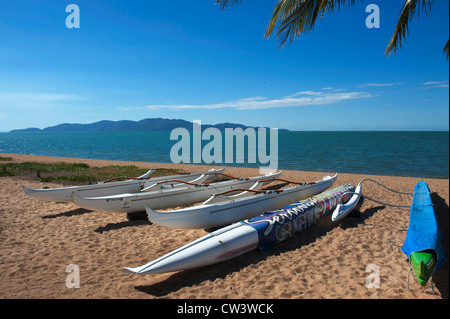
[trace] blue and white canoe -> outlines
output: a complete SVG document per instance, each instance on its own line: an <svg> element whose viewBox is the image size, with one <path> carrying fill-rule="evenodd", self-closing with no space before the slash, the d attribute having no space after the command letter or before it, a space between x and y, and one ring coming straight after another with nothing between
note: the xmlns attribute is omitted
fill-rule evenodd
<svg viewBox="0 0 450 319"><path fill-rule="evenodd" d="M126 267L121 270L126 273L142 275L147 274L165 273L201 267L218 263L237 257L258 248L262 251L268 251L275 245L293 236L297 232L306 230L323 217L331 214L340 200L344 203L350 199L351 195L343 195L348 192L354 192L355 187L351 185L343 185L305 200L300 201L277 210L265 212L264 214L227 226L202 237L151 262L138 267Z"/></svg>

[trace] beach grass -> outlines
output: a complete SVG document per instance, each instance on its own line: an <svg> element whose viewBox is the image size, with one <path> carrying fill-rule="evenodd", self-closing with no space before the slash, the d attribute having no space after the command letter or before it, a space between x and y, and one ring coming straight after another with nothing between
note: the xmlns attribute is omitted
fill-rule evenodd
<svg viewBox="0 0 450 319"><path fill-rule="evenodd" d="M148 170L132 165L127 165L123 166L117 165L110 165L99 167L93 166L83 163L75 163L59 162L53 163L31 162L25 162L21 163L3 163L0 172L0 177L13 176L21 176L35 174L37 180L43 182L51 182L55 181L64 183L77 184L93 183L108 180L114 178L118 180L132 178L145 174ZM152 175L152 177L173 174L162 169L157 169Z"/></svg>

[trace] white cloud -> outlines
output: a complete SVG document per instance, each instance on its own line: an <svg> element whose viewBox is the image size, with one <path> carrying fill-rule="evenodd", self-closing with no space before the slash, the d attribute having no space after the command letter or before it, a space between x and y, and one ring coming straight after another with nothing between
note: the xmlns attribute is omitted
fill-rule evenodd
<svg viewBox="0 0 450 319"><path fill-rule="evenodd" d="M164 108L173 109L215 109L228 108L240 110L247 110L268 109L288 107L317 106L335 104L344 101L355 99L368 98L372 97L371 93L363 92L326 92L328 93L317 91L303 91L280 98L270 99L260 96L245 98L233 101L229 101L213 104L190 104L168 105L148 105L144 108L151 109L160 109ZM117 108L120 110L129 110L129 106L125 108Z"/></svg>
<svg viewBox="0 0 450 319"><path fill-rule="evenodd" d="M396 82L394 83L369 83L357 85L357 87L383 87L392 86L401 85L404 83L402 82Z"/></svg>
<svg viewBox="0 0 450 319"><path fill-rule="evenodd" d="M118 109L116 110L125 111L131 111L134 109L131 107L119 107L115 109Z"/></svg>
<svg viewBox="0 0 450 319"><path fill-rule="evenodd" d="M423 87L425 88L449 88L449 84L448 81L431 81L427 82L421 83L427 87Z"/></svg>
<svg viewBox="0 0 450 319"><path fill-rule="evenodd" d="M431 81L427 82L424 82L423 85L436 85L448 83L448 81Z"/></svg>

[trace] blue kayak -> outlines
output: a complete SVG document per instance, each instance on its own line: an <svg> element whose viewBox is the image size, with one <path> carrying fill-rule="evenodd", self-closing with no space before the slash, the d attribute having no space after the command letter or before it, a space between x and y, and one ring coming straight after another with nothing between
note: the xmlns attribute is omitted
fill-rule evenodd
<svg viewBox="0 0 450 319"><path fill-rule="evenodd" d="M441 231L437 222L433 205L429 188L426 182L420 181L415 185L410 214L409 226L406 238L402 250L405 253L418 281L421 286L425 286L434 272L441 268L446 259L442 244L442 236Z"/></svg>

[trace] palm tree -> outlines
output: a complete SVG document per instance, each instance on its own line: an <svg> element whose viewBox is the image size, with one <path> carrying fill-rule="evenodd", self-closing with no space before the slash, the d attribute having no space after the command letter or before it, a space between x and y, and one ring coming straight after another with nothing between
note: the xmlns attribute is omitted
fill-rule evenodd
<svg viewBox="0 0 450 319"><path fill-rule="evenodd" d="M331 12L337 8L338 10L343 6L347 5L350 6L354 5L355 0L278 0L273 10L273 13L265 32L265 37L269 38L276 29L275 36L280 47L292 42L296 39L303 33L313 30L316 20L320 16L322 19L326 12ZM402 46L402 41L406 41L406 36L408 33L408 25L414 16L417 8L421 8L427 16L431 11L434 0L406 0L403 6L396 26L392 37L384 52L388 56L397 52ZM244 0L215 0L219 4L222 10ZM443 50L448 61L449 55L449 42L447 41Z"/></svg>

